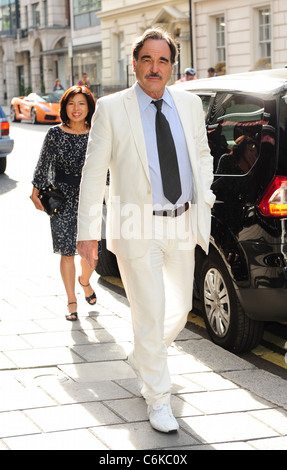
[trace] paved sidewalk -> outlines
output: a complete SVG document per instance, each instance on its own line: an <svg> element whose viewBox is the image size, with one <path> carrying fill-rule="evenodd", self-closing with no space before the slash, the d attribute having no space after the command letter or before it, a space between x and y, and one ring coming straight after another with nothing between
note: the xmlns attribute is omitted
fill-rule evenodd
<svg viewBox="0 0 287 470"><path fill-rule="evenodd" d="M41 274L34 277L23 270L16 275L14 268L0 267L0 450L41 449L89 449L105 451L114 450L159 450L186 453L191 450L214 449L224 450L287 449L287 385L285 380L261 370L186 329L181 334L169 351L169 365L173 382L172 407L180 425L179 433L167 435L154 431L147 420L146 406L139 393L136 376L126 361L132 342L132 335L129 310L126 299L97 284L98 303L95 308L88 307L79 288L79 323L65 322L65 298L59 278ZM96 275L93 282L96 287Z"/></svg>
<svg viewBox="0 0 287 470"><path fill-rule="evenodd" d="M287 384L285 380L261 370L186 329L181 334L169 351L169 363L173 384L172 407L181 427L177 434L167 435L154 431L147 420L146 406L139 393L136 376L125 359L132 346L132 335L129 309L126 299L97 284L97 276L93 275L92 284L96 288L98 303L93 309L85 302L82 288L78 288L80 322L72 323L65 321L66 301L59 271L59 256L53 255L49 224L49 218L35 210L29 199L32 169L39 150L37 141L29 140L29 154L22 154L22 138L26 131L19 125L13 157L9 158L7 175L1 175L0 190L0 207L1 219L0 242L1 249L0 264L0 450L11 449L90 449L102 451L105 456L109 450L136 450L187 453L191 450L213 449L287 449Z"/></svg>

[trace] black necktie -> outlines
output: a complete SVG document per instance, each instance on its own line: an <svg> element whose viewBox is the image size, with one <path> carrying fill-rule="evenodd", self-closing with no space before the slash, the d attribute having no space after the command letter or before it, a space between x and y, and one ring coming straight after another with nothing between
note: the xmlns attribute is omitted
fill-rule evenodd
<svg viewBox="0 0 287 470"><path fill-rule="evenodd" d="M156 124L156 133L160 167L164 194L167 199L174 204L178 200L182 193L179 171L177 156L174 142L168 121L167 120L161 110L163 101L162 99L157 101L151 101L157 107Z"/></svg>

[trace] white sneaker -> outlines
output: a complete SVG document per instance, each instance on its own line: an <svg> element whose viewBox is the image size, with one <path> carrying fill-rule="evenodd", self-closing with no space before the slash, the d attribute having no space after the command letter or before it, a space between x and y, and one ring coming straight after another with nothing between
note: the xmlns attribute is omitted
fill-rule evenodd
<svg viewBox="0 0 287 470"><path fill-rule="evenodd" d="M158 431L168 433L175 432L179 429L179 425L173 415L170 405L164 404L160 404L156 405L148 405L148 414L151 426Z"/></svg>

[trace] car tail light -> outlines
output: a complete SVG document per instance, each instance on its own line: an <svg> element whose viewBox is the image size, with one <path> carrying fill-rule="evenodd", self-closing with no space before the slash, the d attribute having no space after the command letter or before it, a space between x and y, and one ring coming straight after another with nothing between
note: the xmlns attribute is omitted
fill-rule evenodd
<svg viewBox="0 0 287 470"><path fill-rule="evenodd" d="M271 182L258 206L262 214L266 216L277 217L287 217L287 177L277 176Z"/></svg>
<svg viewBox="0 0 287 470"><path fill-rule="evenodd" d="M2 137L5 136L9 135L9 129L10 125L9 122L1 122L1 135Z"/></svg>

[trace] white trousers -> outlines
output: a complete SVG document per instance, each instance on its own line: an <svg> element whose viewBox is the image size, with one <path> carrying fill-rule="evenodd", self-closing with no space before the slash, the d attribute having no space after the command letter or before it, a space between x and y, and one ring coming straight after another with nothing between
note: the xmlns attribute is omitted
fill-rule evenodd
<svg viewBox="0 0 287 470"><path fill-rule="evenodd" d="M192 307L194 268L194 252L193 243L185 241L186 234L190 234L189 226L190 222L188 210L180 216L175 218L159 216L153 216L153 236L147 253L143 257L132 259L118 258L119 267L131 310L134 336L134 343L133 360L143 384L141 391L148 405L155 404L168 404L170 400L171 381L167 361L167 348L175 339L186 324L188 314Z"/></svg>

